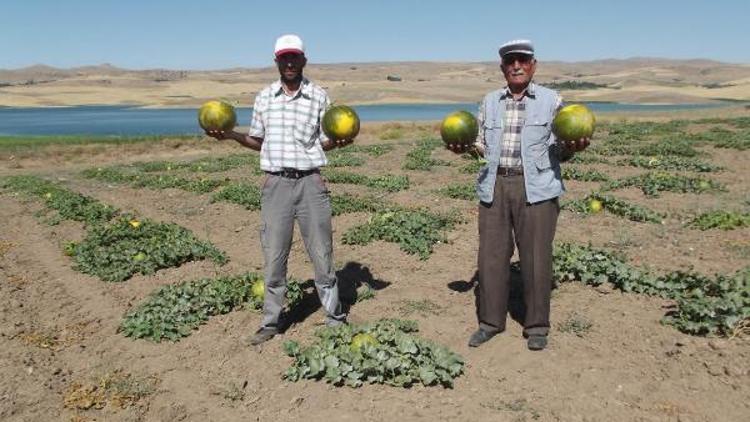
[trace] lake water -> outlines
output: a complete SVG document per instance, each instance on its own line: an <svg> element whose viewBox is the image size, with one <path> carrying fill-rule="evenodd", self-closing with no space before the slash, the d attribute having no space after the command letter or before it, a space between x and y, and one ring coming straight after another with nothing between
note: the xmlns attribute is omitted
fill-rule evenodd
<svg viewBox="0 0 750 422"><path fill-rule="evenodd" d="M203 133L197 123L197 109L149 109L121 106L76 106L78 107L37 108L0 107L0 135L118 135L123 136ZM462 109L476 113L477 104L472 103L464 104L395 104L354 106L362 121L419 121L440 120L448 113ZM726 104L696 104L660 105L605 103L589 103L588 106L595 112L628 111L646 112L651 111L671 111L721 107ZM242 126L248 126L252 108L237 108L238 124Z"/></svg>

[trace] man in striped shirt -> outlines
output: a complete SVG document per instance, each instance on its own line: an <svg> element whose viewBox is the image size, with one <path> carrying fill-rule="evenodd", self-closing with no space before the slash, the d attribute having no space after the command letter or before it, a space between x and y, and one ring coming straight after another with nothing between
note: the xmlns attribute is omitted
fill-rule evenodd
<svg viewBox="0 0 750 422"><path fill-rule="evenodd" d="M291 248L294 220L298 221L303 240L315 270L315 284L322 305L327 314L326 325L333 326L345 323L346 316L339 298L338 286L333 262L331 210L329 192L318 170L327 163L324 151L350 144L352 140L329 140L321 129L321 121L330 102L325 90L302 76L307 61L302 40L297 35L289 34L278 37L274 49L275 59L280 75L280 79L265 88L256 96L249 133L208 130L207 134L218 139L232 139L243 146L260 152L260 166L266 173L262 188L260 237L265 259L265 291L263 319L260 329L250 338L250 344L257 345L271 339L282 330L280 318L286 292L287 260Z"/></svg>
<svg viewBox="0 0 750 422"><path fill-rule="evenodd" d="M550 298L552 283L552 247L559 210L558 198L564 191L559 163L589 146L588 138L571 141L558 141L551 129L551 122L563 103L558 93L531 82L537 65L533 46L529 40L514 40L502 45L499 50L502 71L508 86L488 94L481 104L478 117L480 129L475 148L489 163L481 169L477 181L477 191L480 201L479 209L478 306L477 312L479 327L469 338L469 346L478 347L505 329L510 289L510 260L517 246L520 259L524 300L523 331L529 350L541 350L546 347L549 328ZM455 153L465 152L469 147L461 145L447 145Z"/></svg>

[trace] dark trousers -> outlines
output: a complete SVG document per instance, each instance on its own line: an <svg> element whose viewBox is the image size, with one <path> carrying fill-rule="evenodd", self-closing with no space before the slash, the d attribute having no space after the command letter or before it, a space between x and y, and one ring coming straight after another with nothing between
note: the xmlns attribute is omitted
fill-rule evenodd
<svg viewBox="0 0 750 422"><path fill-rule="evenodd" d="M533 204L527 204L523 175L502 177L498 175L494 190L494 199L491 204L479 203L479 240L478 273L479 279L477 305L477 311L480 328L493 333L505 330L510 288L510 261L514 252L514 242L519 251L525 309L524 322L524 335L547 335L549 330L550 298L552 283L552 249L559 209L557 198Z"/></svg>

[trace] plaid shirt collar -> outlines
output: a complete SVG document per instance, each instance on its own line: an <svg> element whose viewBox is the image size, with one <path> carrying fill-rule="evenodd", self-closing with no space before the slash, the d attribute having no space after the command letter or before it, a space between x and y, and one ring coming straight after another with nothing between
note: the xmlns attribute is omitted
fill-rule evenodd
<svg viewBox="0 0 750 422"><path fill-rule="evenodd" d="M523 93L523 96L527 96L533 98L535 97L536 91L535 85L533 81L531 81ZM506 85L500 97L501 100L510 97L512 97L512 94L508 86Z"/></svg>
<svg viewBox="0 0 750 422"><path fill-rule="evenodd" d="M293 98L298 98L296 97L302 96L307 99L312 99L312 88L309 80L303 77L300 85L300 89L298 89ZM281 80L276 80L271 86L271 91L274 97L276 97L284 93L284 92Z"/></svg>

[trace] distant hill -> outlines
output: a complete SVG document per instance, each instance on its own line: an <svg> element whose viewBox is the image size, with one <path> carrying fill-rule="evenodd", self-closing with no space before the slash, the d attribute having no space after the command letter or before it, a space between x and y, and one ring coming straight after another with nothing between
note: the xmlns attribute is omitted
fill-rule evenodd
<svg viewBox="0 0 750 422"><path fill-rule="evenodd" d="M254 94L277 77L275 67L210 70L150 69L139 70L118 68L108 64L61 69L40 64L20 69L0 70L0 106L57 106L99 104L124 104L153 107L194 107L211 98L223 98L245 106L251 105ZM539 62L535 81L560 90L567 100L667 103L709 102L719 100L750 101L750 65L725 63L702 59L676 60L651 58L597 60L585 62ZM476 102L487 92L505 84L496 62L384 62L373 63L309 64L306 70L308 76L327 89L335 100L352 104L444 102Z"/></svg>

